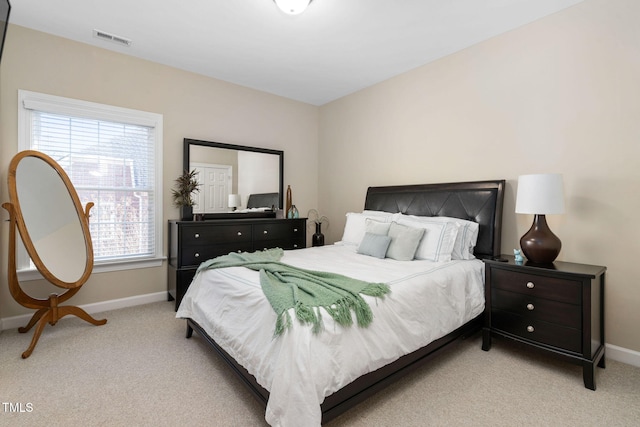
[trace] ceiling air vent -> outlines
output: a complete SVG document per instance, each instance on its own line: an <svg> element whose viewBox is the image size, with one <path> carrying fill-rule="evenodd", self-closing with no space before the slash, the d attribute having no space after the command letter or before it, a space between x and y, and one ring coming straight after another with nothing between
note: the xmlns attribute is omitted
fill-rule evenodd
<svg viewBox="0 0 640 427"><path fill-rule="evenodd" d="M126 38L105 32L100 30L94 29L93 32L93 36L96 38L105 40L109 41L126 46L130 46L132 42L131 40Z"/></svg>

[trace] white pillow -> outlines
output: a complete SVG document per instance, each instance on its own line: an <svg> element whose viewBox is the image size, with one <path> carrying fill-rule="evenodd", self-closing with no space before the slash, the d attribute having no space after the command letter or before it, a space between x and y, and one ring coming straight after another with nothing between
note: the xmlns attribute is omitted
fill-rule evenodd
<svg viewBox="0 0 640 427"><path fill-rule="evenodd" d="M415 255L416 259L428 260L438 262L444 262L452 260L451 256L458 232L459 226L456 222L431 221L429 217L418 217L405 215L401 215L396 221L400 224L425 229L425 234L420 243Z"/></svg>
<svg viewBox="0 0 640 427"><path fill-rule="evenodd" d="M376 221L391 223L389 222L400 214L395 214L381 215L386 213L379 213L376 211L365 211L362 213L358 213L350 212L346 214L346 221L341 242L344 244L350 244L359 245L364 237L366 230L366 219L370 218Z"/></svg>
<svg viewBox="0 0 640 427"><path fill-rule="evenodd" d="M387 236L388 235L391 224L390 222L381 221L378 219L375 220L370 218L365 218L365 233L369 233Z"/></svg>
<svg viewBox="0 0 640 427"><path fill-rule="evenodd" d="M385 217L383 218L395 217L399 215L399 213L392 213L383 211L365 210L361 213L369 217Z"/></svg>
<svg viewBox="0 0 640 427"><path fill-rule="evenodd" d="M428 217L410 216L411 218L419 220L424 219L435 222L452 222L457 223L459 227L451 257L454 260L466 260L475 259L474 251L477 241L479 229L479 224L475 222L457 218L436 216L432 217Z"/></svg>

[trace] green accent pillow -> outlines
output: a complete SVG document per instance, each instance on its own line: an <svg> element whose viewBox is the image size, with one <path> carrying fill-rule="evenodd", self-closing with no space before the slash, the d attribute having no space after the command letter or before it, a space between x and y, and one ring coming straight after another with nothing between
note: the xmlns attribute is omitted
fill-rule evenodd
<svg viewBox="0 0 640 427"><path fill-rule="evenodd" d="M382 259L386 257L387 250L391 242L391 238L389 236L367 232L361 242L357 250L357 253L365 255L371 256Z"/></svg>
<svg viewBox="0 0 640 427"><path fill-rule="evenodd" d="M425 233L425 229L411 227L392 222L390 226L388 236L392 239L387 250L386 256L390 258L402 261L406 261L413 260L421 240Z"/></svg>

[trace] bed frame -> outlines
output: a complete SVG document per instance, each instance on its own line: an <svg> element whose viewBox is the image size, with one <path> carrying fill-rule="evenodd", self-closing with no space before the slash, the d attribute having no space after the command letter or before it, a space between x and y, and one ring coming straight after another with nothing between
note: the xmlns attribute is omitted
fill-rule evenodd
<svg viewBox="0 0 640 427"><path fill-rule="evenodd" d="M424 216L448 216L478 222L480 226L475 254L478 259L498 258L500 254L502 211L505 180L378 187L370 187L367 192L364 209ZM375 371L362 376L326 398L321 406L322 412L322 423L326 423L385 387L402 376L412 371L436 355L448 345L459 338L465 337L478 331L482 324L482 314L451 333L414 352L410 353ZM210 344L239 376L252 392L255 397L266 407L269 396L269 392L259 385L255 379L223 349L192 319L187 319L187 338L191 337L194 330Z"/></svg>

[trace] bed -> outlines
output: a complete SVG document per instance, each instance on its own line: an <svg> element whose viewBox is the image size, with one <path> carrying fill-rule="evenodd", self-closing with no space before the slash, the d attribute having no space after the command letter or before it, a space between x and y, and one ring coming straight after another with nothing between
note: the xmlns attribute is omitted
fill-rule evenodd
<svg viewBox="0 0 640 427"><path fill-rule="evenodd" d="M334 245L285 252L282 261L298 267L317 270L328 264L334 272L370 281L379 280L390 283L391 293L383 298L366 297L375 319L367 328L339 326L324 315L324 330L318 334L311 333L308 326L293 322L293 327L281 336L273 337L275 314L261 292L256 272L242 267L208 270L196 276L177 313L177 317L187 319L187 338L194 330L210 344L239 376L265 408L265 418L272 425L316 425L327 422L428 360L453 341L480 329L484 302L482 258L497 258L500 252L504 180L456 183L377 187L368 188L363 212L349 214L342 241ZM350 241L361 239L349 224L352 218L362 219L360 215L395 223L399 214L406 224L418 221L437 222L435 217L458 218L457 224L472 222L476 224L477 240L469 259L431 259L426 255L418 260L374 259L360 253L361 247ZM437 299L444 295L448 297L454 294L460 298L451 301ZM426 277L436 284L426 288L421 281ZM425 305L416 307L415 300Z"/></svg>

